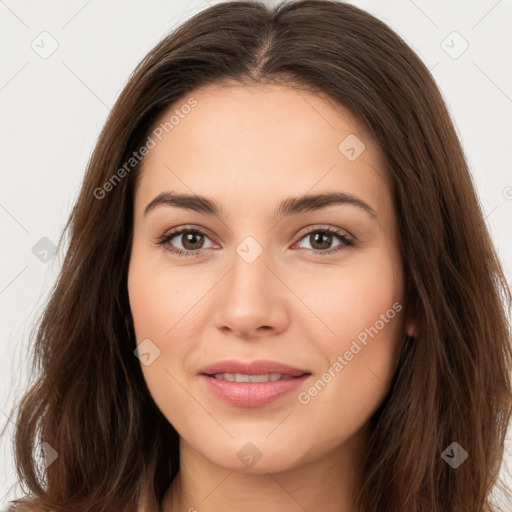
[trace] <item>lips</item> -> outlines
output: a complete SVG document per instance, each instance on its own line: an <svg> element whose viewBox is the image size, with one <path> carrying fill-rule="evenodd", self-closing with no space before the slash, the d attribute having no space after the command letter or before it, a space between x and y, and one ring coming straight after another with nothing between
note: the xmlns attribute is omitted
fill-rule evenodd
<svg viewBox="0 0 512 512"><path fill-rule="evenodd" d="M200 370L200 378L205 383L206 387L213 395L230 404L240 407L259 407L270 403L300 387L311 375L309 371L274 361L262 360L245 363L240 361L231 360L217 362Z"/></svg>

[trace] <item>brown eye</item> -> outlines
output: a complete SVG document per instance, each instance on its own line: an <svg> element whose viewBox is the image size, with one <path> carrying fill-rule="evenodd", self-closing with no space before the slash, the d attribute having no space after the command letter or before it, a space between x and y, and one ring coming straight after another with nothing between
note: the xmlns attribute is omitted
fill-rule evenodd
<svg viewBox="0 0 512 512"><path fill-rule="evenodd" d="M322 228L311 231L302 237L298 245L302 248L308 249L320 255L328 255L339 251L354 245L354 241L346 235L345 231L333 228ZM309 243L310 247L305 247L300 245L305 240ZM337 240L339 241L333 246L332 244Z"/></svg>
<svg viewBox="0 0 512 512"><path fill-rule="evenodd" d="M196 229L182 229L162 236L156 244L164 246L165 249L172 253L185 256L194 255L207 248L205 245L205 240L209 239L207 235L201 231ZM214 245L211 243L210 248Z"/></svg>

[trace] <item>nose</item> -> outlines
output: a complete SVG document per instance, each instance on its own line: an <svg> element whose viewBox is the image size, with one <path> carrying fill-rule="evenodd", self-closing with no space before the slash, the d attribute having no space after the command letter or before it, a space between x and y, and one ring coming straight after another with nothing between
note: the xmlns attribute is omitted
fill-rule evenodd
<svg viewBox="0 0 512 512"><path fill-rule="evenodd" d="M260 337L278 334L287 328L289 318L287 305L291 295L282 281L278 278L270 257L264 250L254 261L247 259L235 252L231 269L218 285L215 300L217 304L215 308L214 321L217 328L223 331L247 340Z"/></svg>

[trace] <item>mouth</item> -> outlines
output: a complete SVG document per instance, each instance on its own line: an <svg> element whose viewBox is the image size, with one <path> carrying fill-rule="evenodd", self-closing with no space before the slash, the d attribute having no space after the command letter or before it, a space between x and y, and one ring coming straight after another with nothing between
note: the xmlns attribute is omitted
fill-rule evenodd
<svg viewBox="0 0 512 512"><path fill-rule="evenodd" d="M297 389L312 375L310 371L271 361L256 361L249 363L245 363L238 361L223 361L205 368L200 373L200 378L204 382L206 389L216 397L229 404L239 407L260 407L271 403Z"/></svg>

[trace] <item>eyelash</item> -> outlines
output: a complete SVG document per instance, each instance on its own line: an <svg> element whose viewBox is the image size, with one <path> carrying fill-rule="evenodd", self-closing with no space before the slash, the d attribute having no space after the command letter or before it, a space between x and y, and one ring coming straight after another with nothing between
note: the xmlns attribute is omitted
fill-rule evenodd
<svg viewBox="0 0 512 512"><path fill-rule="evenodd" d="M316 228L304 234L299 240L299 242L305 238L315 233L326 233L334 235L339 238L342 243L340 245L328 250L305 249L321 256L331 255L354 245L354 241L342 234L343 232L338 229L330 227L326 227L324 228ZM196 233L208 237L208 235L202 230L195 228L182 228L175 231L165 234L159 238L156 242L157 245L164 247L164 249L180 257L183 256L187 257L196 255L206 249L190 250L175 249L171 246L165 247L172 238L185 233Z"/></svg>

